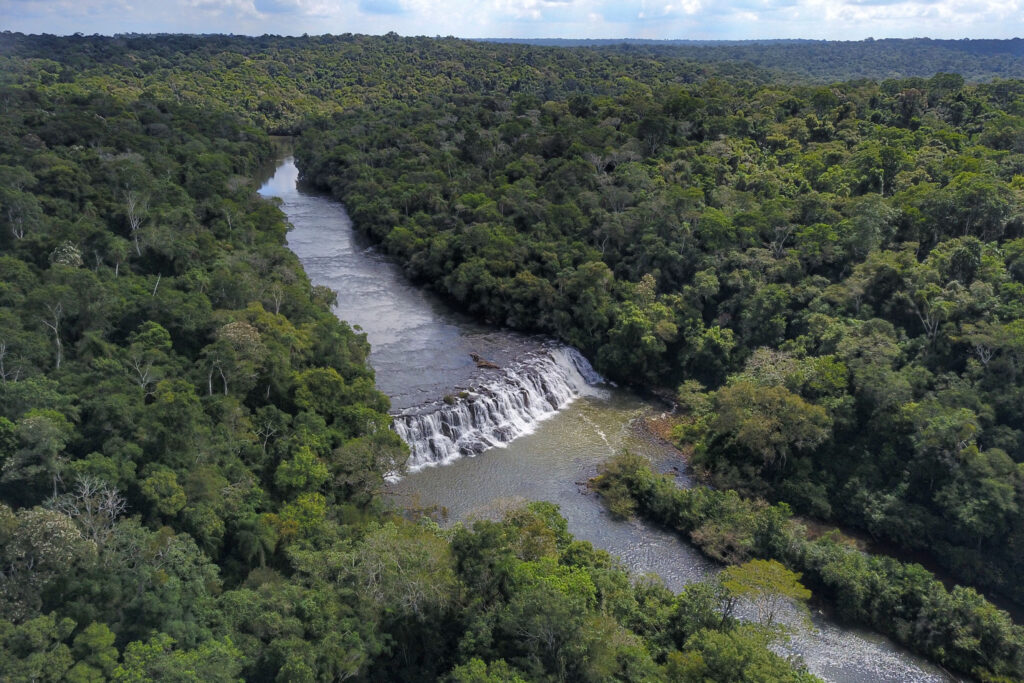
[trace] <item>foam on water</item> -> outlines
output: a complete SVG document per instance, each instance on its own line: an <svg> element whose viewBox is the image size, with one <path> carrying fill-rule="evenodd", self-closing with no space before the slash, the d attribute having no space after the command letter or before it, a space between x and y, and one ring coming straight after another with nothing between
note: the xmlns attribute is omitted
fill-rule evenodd
<svg viewBox="0 0 1024 683"><path fill-rule="evenodd" d="M553 415L582 394L598 391L594 386L603 380L577 350L563 345L548 345L511 363L495 377L453 396L401 412L393 417L395 430L410 447L409 471L416 471L425 467L444 464L464 456L473 456L491 448L501 448L516 438L532 432L538 423Z"/></svg>

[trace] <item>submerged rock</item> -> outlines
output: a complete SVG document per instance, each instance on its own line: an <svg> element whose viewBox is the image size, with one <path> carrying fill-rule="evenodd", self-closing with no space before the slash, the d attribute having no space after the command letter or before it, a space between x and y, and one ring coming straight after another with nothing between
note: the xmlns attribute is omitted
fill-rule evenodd
<svg viewBox="0 0 1024 683"><path fill-rule="evenodd" d="M474 353L470 353L470 355L473 360L479 368L496 369L500 369L499 365L493 362L483 358L478 354Z"/></svg>

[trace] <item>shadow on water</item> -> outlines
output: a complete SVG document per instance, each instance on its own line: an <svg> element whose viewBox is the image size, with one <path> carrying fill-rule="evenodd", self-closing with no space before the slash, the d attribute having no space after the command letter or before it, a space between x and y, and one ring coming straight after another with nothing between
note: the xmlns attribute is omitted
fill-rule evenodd
<svg viewBox="0 0 1024 683"><path fill-rule="evenodd" d="M624 448L646 455L664 472L679 464L675 455L633 427L637 420L659 408L629 392L605 386L587 391L523 430L522 435L499 447L437 467L426 467L388 486L388 496L399 506L434 506L447 512L447 523L501 515L503 511L526 500L545 500L558 504L574 535L618 556L636 574L656 573L673 591L714 575L720 568L673 534L638 521L615 521L585 485L603 461ZM357 237L343 206L328 197L297 187L298 172L284 145L279 165L260 190L264 196L277 197L293 226L287 244L297 254L312 281L338 291L337 316L364 330L373 349L370 357L380 389L391 396L395 411L428 403L494 378L500 370L479 369L469 354L475 352L503 367L539 351L548 340L484 326L454 311L437 297L407 282L400 268ZM823 614L813 614L814 629L799 629L789 648L804 659L810 671L827 680L842 683L874 681L946 681L955 679L875 633L838 625Z"/></svg>

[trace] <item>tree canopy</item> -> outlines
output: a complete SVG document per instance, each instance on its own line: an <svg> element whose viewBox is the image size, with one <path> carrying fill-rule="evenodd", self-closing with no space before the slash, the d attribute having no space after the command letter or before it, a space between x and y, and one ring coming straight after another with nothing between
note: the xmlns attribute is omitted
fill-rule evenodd
<svg viewBox="0 0 1024 683"><path fill-rule="evenodd" d="M844 603L847 613L962 671L981 676L1021 676L1017 627L969 587L942 592L922 569L851 555L829 542L783 546L788 509L847 524L907 550L931 549L957 580L1021 601L1024 481L1024 82L988 77L1015 74L988 54L973 73L887 74L877 60L917 58L890 45L855 44L872 79L834 81L840 47L778 45L766 69L741 50L725 61L662 48L572 49L423 38L377 37L26 36L0 35L0 600L3 676L15 678L275 678L628 679L807 679L768 650L766 632L721 619L714 585L675 596L627 578L613 560L568 537L555 511L534 505L503 520L449 530L402 520L381 502L383 477L402 468L407 450L389 427L388 400L375 389L366 339L330 313L335 293L312 286L283 240L288 227L279 208L255 195L253 177L274 152L268 133L293 133L304 178L344 202L358 227L401 264L409 275L485 321L554 335L582 349L608 377L648 389L676 391L685 410L675 438L694 447L693 467L725 493L691 494L710 509L668 506L693 541L726 563L774 558ZM622 514L650 506L630 479L607 478L606 496ZM779 77L777 60L823 65L815 79Z"/></svg>

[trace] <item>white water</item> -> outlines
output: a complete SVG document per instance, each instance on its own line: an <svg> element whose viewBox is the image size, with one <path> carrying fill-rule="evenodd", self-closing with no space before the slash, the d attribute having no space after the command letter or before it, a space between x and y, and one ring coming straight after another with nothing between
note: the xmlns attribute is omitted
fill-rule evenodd
<svg viewBox="0 0 1024 683"><path fill-rule="evenodd" d="M297 170L288 158L260 192L282 198L282 207L296 228L288 234L288 243L315 284L327 285L339 292L337 315L364 330L374 348L369 360L377 372L377 385L389 395L401 418L451 407L438 398L462 392L514 394L505 375L515 374L531 388L537 382L571 386L562 406L523 417L518 408L504 408L494 414L520 415L522 433L513 439L513 431L495 431L491 438L507 446L475 457L451 456L449 467L423 467L389 486L391 499L415 507L434 506L447 512L451 521L486 516L529 499L557 502L573 534L621 557L636 575L653 571L674 591L713 575L719 568L674 534L638 521L613 521L597 497L587 494L582 482L596 474L598 464L623 448L647 456L664 471L674 471L671 460L629 426L632 421L652 412L653 407L633 395L613 388L594 388L597 378L572 350L537 338L483 326L453 311L435 297L404 280L402 270L358 239L342 206L328 198L296 188ZM815 630L798 629L791 648L805 659L810 671L833 683L936 683L956 679L873 632L838 625L815 613ZM470 358L473 351L500 364L503 370L480 370ZM678 482L686 484L686 476L676 471ZM538 379L525 380L534 371ZM563 394L549 388L552 397ZM562 372L568 379L553 379Z"/></svg>
<svg viewBox="0 0 1024 683"><path fill-rule="evenodd" d="M505 447L516 438L532 432L538 423L565 407L582 394L597 392L594 386L602 381L585 358L572 347L551 345L528 354L507 367L497 376L478 386L421 407L408 409L395 416L394 429L410 447L409 471L414 472L424 467L448 463L460 457L477 455L489 449Z"/></svg>

